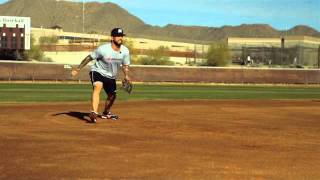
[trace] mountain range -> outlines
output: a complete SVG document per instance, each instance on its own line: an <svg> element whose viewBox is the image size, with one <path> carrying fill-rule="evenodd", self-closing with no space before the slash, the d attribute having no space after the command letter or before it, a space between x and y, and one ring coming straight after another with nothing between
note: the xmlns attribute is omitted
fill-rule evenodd
<svg viewBox="0 0 320 180"><path fill-rule="evenodd" d="M128 35L134 37L141 37L155 39L180 41L189 42L206 42L223 40L230 36L235 37L280 37L284 35L302 35L307 36L320 37L320 32L308 26L300 25L294 27L286 31L281 31L274 28L267 24L244 24L237 26L208 27L200 26L185 26L170 24L163 27L149 25L116 4L108 2L106 3L90 2L86 2L83 10L83 2L75 2L59 0L12 0L0 5L0 16L24 16L31 17L32 27L38 27L49 28L57 25L62 27L64 31L108 34L113 27L123 27Z"/></svg>

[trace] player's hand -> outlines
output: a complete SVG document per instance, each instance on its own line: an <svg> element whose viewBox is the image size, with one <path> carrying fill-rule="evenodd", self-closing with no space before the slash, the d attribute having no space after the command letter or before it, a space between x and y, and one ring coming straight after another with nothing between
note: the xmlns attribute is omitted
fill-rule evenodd
<svg viewBox="0 0 320 180"><path fill-rule="evenodd" d="M79 70L77 69L73 69L71 72L72 77L76 76L78 74Z"/></svg>

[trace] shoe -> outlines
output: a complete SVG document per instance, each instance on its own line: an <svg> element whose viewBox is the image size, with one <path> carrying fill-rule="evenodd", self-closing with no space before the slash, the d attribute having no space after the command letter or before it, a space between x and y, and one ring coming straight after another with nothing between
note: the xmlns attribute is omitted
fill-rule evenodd
<svg viewBox="0 0 320 180"><path fill-rule="evenodd" d="M105 113L107 112L103 112L101 115L101 118L104 119L118 120L119 117L117 115L110 113L112 112Z"/></svg>
<svg viewBox="0 0 320 180"><path fill-rule="evenodd" d="M90 112L89 115L89 117L91 121L91 123L96 123L97 121L98 114L94 112Z"/></svg>

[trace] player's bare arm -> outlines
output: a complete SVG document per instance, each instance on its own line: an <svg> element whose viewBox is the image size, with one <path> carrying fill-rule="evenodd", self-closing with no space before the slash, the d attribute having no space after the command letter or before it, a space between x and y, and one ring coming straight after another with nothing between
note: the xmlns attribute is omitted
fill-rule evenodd
<svg viewBox="0 0 320 180"><path fill-rule="evenodd" d="M123 65L122 67L125 79L128 79L126 80L130 81L129 74L128 76L129 72L129 65Z"/></svg>
<svg viewBox="0 0 320 180"><path fill-rule="evenodd" d="M76 76L82 68L86 66L89 62L93 60L91 56L89 54L80 64L77 68L72 70L71 74L73 75L71 76Z"/></svg>

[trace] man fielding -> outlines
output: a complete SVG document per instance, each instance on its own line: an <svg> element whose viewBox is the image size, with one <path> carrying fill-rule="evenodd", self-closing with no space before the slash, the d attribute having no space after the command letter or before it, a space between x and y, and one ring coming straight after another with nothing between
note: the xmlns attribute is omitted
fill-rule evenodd
<svg viewBox="0 0 320 180"><path fill-rule="evenodd" d="M111 113L110 110L116 98L116 81L117 75L121 65L124 73L125 79L130 82L130 79L128 75L129 69L128 69L130 62L130 56L128 48L122 45L123 41L123 36L125 36L123 29L119 28L114 28L111 32L111 42L100 46L83 60L78 67L71 72L72 76L77 75L80 70L88 64L92 59L97 61L91 66L91 70L89 74L93 86L92 99L92 109L89 115L91 122L94 123L97 121L97 117L99 116L98 109L101 89L103 88L107 95L105 106L103 113L101 114L101 118L106 119L111 119L115 120L119 117L116 115Z"/></svg>

